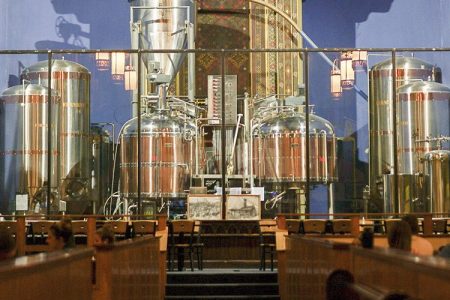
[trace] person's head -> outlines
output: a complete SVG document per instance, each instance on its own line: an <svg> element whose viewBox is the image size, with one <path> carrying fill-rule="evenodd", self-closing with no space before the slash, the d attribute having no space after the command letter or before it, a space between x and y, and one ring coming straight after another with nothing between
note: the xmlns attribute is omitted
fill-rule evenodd
<svg viewBox="0 0 450 300"><path fill-rule="evenodd" d="M354 291L348 287L354 283L354 277L349 271L345 270L337 269L332 272L328 277L326 281L326 300L337 300L356 299L358 298Z"/></svg>
<svg viewBox="0 0 450 300"><path fill-rule="evenodd" d="M440 257L449 258L450 260L450 244L446 244L448 245L441 246L438 251L436 255Z"/></svg>
<svg viewBox="0 0 450 300"><path fill-rule="evenodd" d="M364 248L373 248L373 243L374 239L373 232L371 228L364 228L363 232L361 234L359 239L360 239L361 246Z"/></svg>
<svg viewBox="0 0 450 300"><path fill-rule="evenodd" d="M11 233L8 229L4 228L0 228L0 260L2 260L12 258L16 255L16 245L15 240Z"/></svg>
<svg viewBox="0 0 450 300"><path fill-rule="evenodd" d="M419 232L419 226L417 217L413 215L405 215L400 219L408 223L411 229L411 231L413 235L417 235Z"/></svg>
<svg viewBox="0 0 450 300"><path fill-rule="evenodd" d="M107 224L106 224L97 230L94 243L98 245L113 244L114 242L115 236L114 231L111 225Z"/></svg>
<svg viewBox="0 0 450 300"><path fill-rule="evenodd" d="M61 221L51 225L48 235L47 239L47 243L49 246L51 251L61 250L67 248L69 242L72 237L72 229L68 222L62 221Z"/></svg>
<svg viewBox="0 0 450 300"><path fill-rule="evenodd" d="M402 220L397 222L393 223L388 233L388 243L390 248L399 249L407 251L411 251L411 242L412 236L411 229L408 223Z"/></svg>

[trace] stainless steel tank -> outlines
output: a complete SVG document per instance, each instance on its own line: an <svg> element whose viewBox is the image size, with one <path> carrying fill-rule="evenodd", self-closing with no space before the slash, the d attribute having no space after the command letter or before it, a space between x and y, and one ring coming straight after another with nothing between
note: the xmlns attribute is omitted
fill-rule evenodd
<svg viewBox="0 0 450 300"><path fill-rule="evenodd" d="M100 124L93 124L91 127L92 157L91 196L90 197L94 204L94 211L95 213L111 194L113 165L113 150L114 144L110 132L105 127Z"/></svg>
<svg viewBox="0 0 450 300"><path fill-rule="evenodd" d="M389 59L373 66L369 73L369 123L370 133L369 182L373 190L381 183L386 186L393 187L388 182L393 180L389 176L393 176L394 159L393 144L393 129L395 117L393 114L393 102L396 97L392 90L393 71L392 60ZM416 58L410 57L396 57L396 79L397 87L417 81L441 81L441 70L437 67ZM385 203L385 207L389 207L393 210L388 212L401 212L401 207L405 207L402 203L415 200L421 196L417 194L408 194L408 199L403 196L399 198L400 203ZM406 173L407 178L398 180L401 182L411 182L411 190L416 183L410 177L411 173ZM395 201L388 195L392 195L394 191L384 190L384 195L385 201L390 202ZM399 135L398 141L408 140L410 138ZM401 164L403 169L407 169L408 164L402 161ZM401 129L398 134L403 134Z"/></svg>
<svg viewBox="0 0 450 300"><path fill-rule="evenodd" d="M138 168L141 168L141 198L181 197L185 195L185 184L188 173L188 164L187 159L183 152L185 148L185 141L183 129L183 123L177 119L170 117L166 111L156 111L155 113L142 115L141 122L141 162L138 161L138 125L137 118L130 119L124 126L123 132L121 136L120 191L121 195L126 198L138 198L138 192L137 187L138 183Z"/></svg>
<svg viewBox="0 0 450 300"><path fill-rule="evenodd" d="M427 183L429 199L429 203L428 210L431 212L439 212L450 213L450 151L446 150L434 150L425 154L424 159L425 163L426 177L429 179Z"/></svg>
<svg viewBox="0 0 450 300"><path fill-rule="evenodd" d="M47 193L47 188L49 184L54 191L52 198L54 201L58 185L58 123L59 103L60 99L56 91L52 91L52 98L49 104L48 93L48 88L33 84L23 84L6 89L0 96L0 121L3 129L0 137L0 175L0 194L3 212L15 212L15 199L17 194L23 194L28 196L29 206L30 211L40 212L39 207L45 212ZM48 148L48 129L51 129L51 149ZM51 165L50 178L48 172L48 164L50 158ZM51 124L48 119L49 107L51 111Z"/></svg>
<svg viewBox="0 0 450 300"><path fill-rule="evenodd" d="M90 169L91 152L89 131L90 129L90 73L85 67L77 63L65 60L54 60L52 63L52 74L51 87L58 91L61 97L61 108L59 116L59 151L60 155L59 162L59 183L61 187L60 193L63 200L87 200L89 192L90 178ZM22 77L34 83L40 82L45 87L48 83L48 61L41 61L23 71Z"/></svg>
<svg viewBox="0 0 450 300"><path fill-rule="evenodd" d="M420 161L426 152L439 149L435 143L426 142L426 138L436 138L442 135L446 136L450 136L450 88L442 84L435 82L419 81L399 87L397 93L397 107L398 115L397 120L398 142L398 173L403 174L415 174L424 172L423 164Z"/></svg>
<svg viewBox="0 0 450 300"><path fill-rule="evenodd" d="M306 127L305 114L301 112L290 111L286 111L275 115L267 119L254 131L253 138L253 171L257 178L267 182L306 182L307 178L306 135ZM321 183L331 182L337 180L336 167L336 138L334 133L334 129L330 122L313 114L310 114L309 137L310 142L309 153L309 162L310 182Z"/></svg>
<svg viewBox="0 0 450 300"><path fill-rule="evenodd" d="M140 32L132 31L132 47L134 48L158 50L159 49L186 49L188 45L186 30L186 23L195 24L196 8L195 1L191 0L129 0L132 10L133 24L140 24ZM170 83L177 73L183 61L185 54L181 53L150 53L142 55L144 63L147 68L147 73L158 73L166 75L166 78L160 79L156 79L156 82L163 82Z"/></svg>

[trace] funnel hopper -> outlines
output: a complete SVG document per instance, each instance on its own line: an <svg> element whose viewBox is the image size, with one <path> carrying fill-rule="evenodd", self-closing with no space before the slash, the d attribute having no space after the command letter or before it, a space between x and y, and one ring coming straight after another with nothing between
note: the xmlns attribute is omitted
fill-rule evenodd
<svg viewBox="0 0 450 300"><path fill-rule="evenodd" d="M139 45L132 45L141 49L158 50L176 49L177 50L187 49L188 44L187 37L186 25L190 23L194 25L195 19L195 2L192 0L136 0L130 2L133 12L133 24L140 24ZM178 71L185 57L185 53L150 53L142 55L143 61L147 68L149 76L153 81L160 83L171 83Z"/></svg>

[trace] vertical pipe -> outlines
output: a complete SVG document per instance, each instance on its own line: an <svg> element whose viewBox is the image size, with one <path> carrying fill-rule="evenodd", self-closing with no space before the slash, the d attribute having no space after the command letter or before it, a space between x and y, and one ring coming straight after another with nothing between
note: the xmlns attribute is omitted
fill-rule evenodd
<svg viewBox="0 0 450 300"><path fill-rule="evenodd" d="M195 53L189 53L188 56L188 96L189 100L193 102L195 99L195 88L196 90L195 81ZM188 27L188 49L195 49L195 37L194 26L191 22L187 25ZM189 10L188 13L189 15Z"/></svg>
<svg viewBox="0 0 450 300"><path fill-rule="evenodd" d="M331 215L334 214L334 183L329 183L328 186L328 204L329 206L328 213ZM330 217L330 219L333 219L335 217L331 216Z"/></svg>
<svg viewBox="0 0 450 300"><path fill-rule="evenodd" d="M391 51L392 57L392 73L393 71L392 78L392 121L391 119L393 131L393 146L392 144L393 149L394 175L394 187L393 185L394 193L394 201L396 208L397 212L401 212L401 206L399 202L398 179L398 166L397 147L398 149L397 140L397 124L396 120L397 112L397 91L396 93L397 88L396 59L396 52L395 48Z"/></svg>
<svg viewBox="0 0 450 300"><path fill-rule="evenodd" d="M137 56L137 123L138 121L137 130L138 131L137 138L137 143L138 151L137 155L138 163L137 189L138 197L138 215L140 215L142 211L141 190L141 133L141 87L142 83L141 70L141 51L142 50L138 49Z"/></svg>
<svg viewBox="0 0 450 300"><path fill-rule="evenodd" d="M249 164L248 170L249 178L249 182L250 188L253 188L254 187L254 183L253 164L253 146L254 148L253 141L253 135L252 131L253 127L253 119L254 121L253 117L249 122L250 123L249 138L249 147L248 151L249 155L248 154Z"/></svg>
<svg viewBox="0 0 450 300"><path fill-rule="evenodd" d="M226 173L226 144L225 109L225 54L222 48L221 57L221 114L221 161L222 179L221 177L222 185L222 218L225 219L226 217L225 213L226 205L225 181L226 181L225 175Z"/></svg>
<svg viewBox="0 0 450 300"><path fill-rule="evenodd" d="M244 152L243 157L245 158L243 161L243 165L244 171L243 173L244 179L247 179L249 174L249 162L251 161L252 157L252 156L249 152L249 140L251 140L250 114L249 109L249 94L246 92L244 95L244 146L243 150Z"/></svg>
<svg viewBox="0 0 450 300"><path fill-rule="evenodd" d="M304 66L304 72L305 94L305 106L306 110L305 119L305 127L306 155L306 179L305 192L306 202L305 213L309 213L310 205L310 191L309 187L310 183L310 139L309 135L310 129L309 119L310 121L309 110L309 69L309 52L303 50Z"/></svg>
<svg viewBox="0 0 450 300"><path fill-rule="evenodd" d="M141 29L140 22L134 23L134 8L132 5L130 8L130 25L131 41L131 45L133 49L140 49L140 43L139 36ZM138 98L138 94L141 92L139 87L137 90L133 90L132 93L132 99L131 103L132 107L132 118L137 117L138 113L138 109L137 106L139 102ZM129 64L132 65L137 64L136 69L137 74L140 74L140 63L141 63L140 59L137 59L137 61L133 61Z"/></svg>
<svg viewBox="0 0 450 300"><path fill-rule="evenodd" d="M51 78L52 72L51 67L52 69L52 52L50 49L48 52L48 80L47 84L48 88L48 99L47 104L48 108L47 121L47 156L48 154L47 163L47 201L46 205L47 207L46 211L47 215L50 215L51 193L51 184L52 186L51 178L52 174L51 170L52 166L52 156L53 154L51 150L52 148L52 122L51 124L52 118L52 89L51 87L52 83ZM54 125L57 126L57 124Z"/></svg>
<svg viewBox="0 0 450 300"><path fill-rule="evenodd" d="M157 86L158 100L158 109L161 110L166 110L167 108L166 91L167 91L166 86L166 84L161 84Z"/></svg>

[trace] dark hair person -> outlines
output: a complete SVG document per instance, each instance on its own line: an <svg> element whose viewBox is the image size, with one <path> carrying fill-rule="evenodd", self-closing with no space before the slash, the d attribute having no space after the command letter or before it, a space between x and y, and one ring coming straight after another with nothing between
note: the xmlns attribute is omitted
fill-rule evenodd
<svg viewBox="0 0 450 300"><path fill-rule="evenodd" d="M73 237L71 225L66 221L61 221L51 225L48 235L47 239L47 243L50 247L50 251L64 250L69 249L73 247Z"/></svg>
<svg viewBox="0 0 450 300"><path fill-rule="evenodd" d="M432 245L429 241L422 237L418 236L419 230L419 225L417 217L413 215L407 215L402 217L402 220L407 222L410 226L412 234L411 248L411 252L416 255L429 256L433 255L434 251L434 249Z"/></svg>
<svg viewBox="0 0 450 300"><path fill-rule="evenodd" d="M394 223L388 232L388 243L390 248L398 249L407 251L411 251L411 244L412 234L410 226L407 222L402 220Z"/></svg>
<svg viewBox="0 0 450 300"><path fill-rule="evenodd" d="M96 234L94 243L97 245L102 245L113 244L115 239L115 236L114 231L112 226L108 224L106 224L99 228L96 232Z"/></svg>
<svg viewBox="0 0 450 300"><path fill-rule="evenodd" d="M373 232L371 228L364 228L364 229L359 238L361 246L364 248L373 248L374 240L374 236Z"/></svg>
<svg viewBox="0 0 450 300"><path fill-rule="evenodd" d="M9 230L5 228L0 228L0 261L12 258L16 255L16 243L14 238Z"/></svg>

